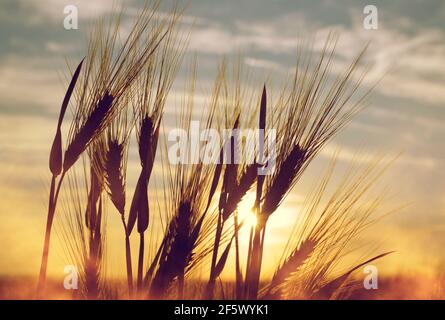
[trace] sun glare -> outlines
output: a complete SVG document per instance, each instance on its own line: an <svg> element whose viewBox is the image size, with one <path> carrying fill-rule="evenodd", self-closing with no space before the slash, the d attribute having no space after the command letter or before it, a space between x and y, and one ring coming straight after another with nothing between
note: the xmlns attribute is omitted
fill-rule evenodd
<svg viewBox="0 0 445 320"><path fill-rule="evenodd" d="M254 212L250 211L246 217L245 218L244 223L246 228L250 229L251 227L255 227L257 223L257 218Z"/></svg>

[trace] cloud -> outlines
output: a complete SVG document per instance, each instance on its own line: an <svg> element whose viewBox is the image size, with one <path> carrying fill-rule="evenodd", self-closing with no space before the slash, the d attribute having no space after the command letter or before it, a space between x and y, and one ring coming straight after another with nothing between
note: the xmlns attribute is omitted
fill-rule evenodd
<svg viewBox="0 0 445 320"><path fill-rule="evenodd" d="M445 53L445 34L443 30L436 28L416 28L410 20L403 22L404 28L389 28L381 25L378 30L373 31L365 30L362 26L362 21L355 18L352 29L344 26L335 26L340 36L336 52L346 59L351 60L364 43L370 43L366 56L367 62L372 66L365 79L365 83L369 85L381 79L381 81L375 90L387 96L413 100L417 103L440 106L445 104L445 71L445 61L443 57ZM413 30L408 33L402 29L406 28Z"/></svg>
<svg viewBox="0 0 445 320"><path fill-rule="evenodd" d="M295 13L288 18L280 17L279 19L266 22L260 21L250 21L248 22L240 20L232 22L229 26L207 21L201 20L201 26L192 32L190 47L191 50L208 53L220 54L247 49L251 51L263 51L278 54L295 54L297 50L297 45L301 37L298 37L296 33L283 31L286 30L296 30L298 25L303 25L305 20L301 14ZM283 28L285 24L293 20L292 28Z"/></svg>
<svg viewBox="0 0 445 320"><path fill-rule="evenodd" d="M63 86L58 73L47 65L50 59L22 59L19 57L10 57L1 61L0 66L0 94L1 98L0 107L0 111L8 110L13 113L27 113L36 114L32 110L36 108L45 114L54 113L58 112L58 107L62 98ZM26 109L21 110L21 106Z"/></svg>
<svg viewBox="0 0 445 320"><path fill-rule="evenodd" d="M296 55L298 44L316 35L311 51L318 52L322 50L327 35L334 30L339 36L333 72L340 73L367 42L371 43L366 59L374 66L367 75L366 84L370 86L386 74L376 91L386 96L412 99L417 102L432 105L445 105L445 75L442 71L445 67L445 33L437 28L420 28L411 20L398 16L384 17L392 23L381 22L378 30L373 31L365 30L362 25L363 13L357 9L349 9L351 25L339 21L333 24L325 25L300 11L291 11L268 19L248 20L237 19L226 25L200 17L186 16L183 22L189 24L195 21L195 29L192 33L189 49L200 53L218 55L247 50L249 54L260 51L270 55L269 59L259 59L253 56L246 59L246 64L256 67L287 70L288 66L282 65L281 55ZM63 6L70 4L78 6L80 19L91 20L113 11L113 6L105 1L75 0L50 0L44 5L39 1L20 0L23 7L27 8L42 21L61 21L63 17ZM64 53L69 51L69 47L62 43L48 41L45 48L51 52ZM127 3L127 15L131 17L136 14L137 8L132 1Z"/></svg>
<svg viewBox="0 0 445 320"><path fill-rule="evenodd" d="M380 80L380 85L374 90L387 96L411 99L416 102L431 105L445 105L445 73L441 70L445 70L445 34L443 30L432 28L415 28L410 20L405 20L400 23L404 28L393 28L380 25L380 29L373 31L365 30L362 25L362 14L352 13L352 26L347 26L342 24L321 26L316 22L310 21L303 15L297 12L291 12L267 21L235 21L231 26L233 30L221 26L215 23L202 26L193 32L190 45L191 50L205 53L220 54L246 50L251 54L259 51L270 54L271 58L267 60L250 57L246 59L246 63L255 67L282 69L289 69L279 62L282 55L295 55L299 44L304 43L309 39L314 38L311 50L315 52L321 52L327 37L333 31L339 36L332 71L336 74L343 72L348 65L366 44L371 43L365 58L366 65L372 65L365 79L365 84L370 86ZM404 32L405 28L416 29L413 33ZM306 33L313 36L301 36Z"/></svg>
<svg viewBox="0 0 445 320"><path fill-rule="evenodd" d="M405 112L402 110L386 108L383 106L375 106L375 107L367 109L366 113L370 116L377 119L374 121L384 120L388 120L392 122L396 122L404 125L412 131L420 132L425 132L430 130L434 130L435 132L444 131L445 127L442 121L436 117L426 116L417 111L415 115L411 113ZM384 130L386 128L380 128Z"/></svg>
<svg viewBox="0 0 445 320"><path fill-rule="evenodd" d="M366 148L367 152L363 148L352 148L344 144L340 144L333 142L331 142L321 150L320 155L327 159L331 159L335 156L337 160L346 162L351 164L356 163L371 164L378 160L383 159L382 153L378 151L373 151ZM440 160L428 155L416 154L402 154L396 158L397 155L393 153L385 156L388 160L395 159L395 165L413 167L431 172L439 166Z"/></svg>
<svg viewBox="0 0 445 320"><path fill-rule="evenodd" d="M411 99L425 106L429 106L429 105L442 107L445 106L445 82L436 81L432 79L424 79L416 76L406 77L403 73L397 75L395 74L387 75L381 84L378 86L377 91L391 97L398 97L407 99Z"/></svg>
<svg viewBox="0 0 445 320"><path fill-rule="evenodd" d="M270 69L275 70L286 70L283 66L271 60L262 59L258 59L251 57L247 57L243 60L245 64L251 67L258 68Z"/></svg>
<svg viewBox="0 0 445 320"><path fill-rule="evenodd" d="M77 47L71 44L52 41L47 41L45 44L45 49L49 52L59 54L63 54L67 55L71 52L75 52L76 48Z"/></svg>
<svg viewBox="0 0 445 320"><path fill-rule="evenodd" d="M227 31L214 26L215 27L207 27L198 29L192 31L192 33L188 49L192 51L202 52L203 53L222 54L234 51L236 47L236 41L231 34Z"/></svg>

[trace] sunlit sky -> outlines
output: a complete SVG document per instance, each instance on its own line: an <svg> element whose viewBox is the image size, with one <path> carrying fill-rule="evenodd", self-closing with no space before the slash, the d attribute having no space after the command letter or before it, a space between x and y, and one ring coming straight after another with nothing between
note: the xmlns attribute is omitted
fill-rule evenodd
<svg viewBox="0 0 445 320"><path fill-rule="evenodd" d="M363 25L363 9L369 1L297 0L192 0L184 20L184 27L193 32L184 62L194 54L198 57L198 78L203 87L209 87L222 56L234 57L241 53L243 64L259 77L259 83L266 80L269 74L284 79L295 61L298 43L303 39L314 39L314 51L318 50L330 31L336 31L339 37L335 61L339 67L343 67L369 42L366 61L374 65L364 89L384 76L373 92L367 107L353 123L323 151L280 210L273 215L270 241L267 246L266 264L271 268L280 256L280 250L285 242L296 210L312 186L316 185L319 171L326 166L334 151L339 151L339 167L347 166L356 154L401 156L390 168L382 182L388 195L385 207L392 208L405 207L381 221L370 230L363 240L371 249L393 250L398 251L381 264L384 272L432 271L445 257L445 198L444 149L445 91L445 3L441 1L375 1L379 19L378 30L364 30ZM48 155L64 90L65 58L75 62L85 55L87 34L98 18L109 13L111 1L93 0L1 0L0 8L0 275L37 275L45 225L47 191L49 182ZM122 261L123 255L119 221L116 216L110 214L110 256ZM68 263L55 235L54 248L50 256L50 273L55 276L63 276L63 265ZM63 25L63 7L73 3L79 7L79 30L64 30ZM184 88L185 75L181 72L170 95L180 97ZM133 10L141 7L143 1L129 0L124 2L128 9L124 19L131 19ZM136 174L137 158L130 159L129 175ZM198 89L197 95L205 95L207 91Z"/></svg>

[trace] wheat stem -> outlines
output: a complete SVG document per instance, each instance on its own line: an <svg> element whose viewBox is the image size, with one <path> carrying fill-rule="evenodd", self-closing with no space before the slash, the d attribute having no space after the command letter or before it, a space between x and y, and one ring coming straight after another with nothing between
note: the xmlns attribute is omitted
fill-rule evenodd
<svg viewBox="0 0 445 320"><path fill-rule="evenodd" d="M133 293L133 284L132 267L131 250L129 234L128 235L127 226L125 220L124 215L121 215L121 218L124 229L125 235L126 258L127 279L128 288L129 296L131 297Z"/></svg>
<svg viewBox="0 0 445 320"><path fill-rule="evenodd" d="M213 251L211 265L210 277L207 285L206 292L206 298L209 299L213 299L214 293L214 289L216 280L215 273L218 254L221 237L224 224L224 223L221 212L218 216L218 220L217 225L215 237L213 248Z"/></svg>
<svg viewBox="0 0 445 320"><path fill-rule="evenodd" d="M140 238L139 252L138 267L137 286L139 292L142 288L142 279L144 259L144 249L145 245L144 236L144 232L141 232L140 234L139 232Z"/></svg>
<svg viewBox="0 0 445 320"><path fill-rule="evenodd" d="M55 188L56 181L56 177L54 175L52 178L50 190L48 212L46 229L45 231L44 246L42 256L41 265L38 284L37 293L37 297L41 298L43 294L45 289L47 269L48 260L50 243L51 233L55 211L58 198L60 190L63 180L65 176L65 172L63 172L58 183L57 188Z"/></svg>

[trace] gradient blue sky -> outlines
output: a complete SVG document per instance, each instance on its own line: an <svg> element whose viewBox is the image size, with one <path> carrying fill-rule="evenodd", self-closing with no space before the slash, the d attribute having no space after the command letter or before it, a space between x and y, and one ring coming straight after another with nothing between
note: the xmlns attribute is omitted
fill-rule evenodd
<svg viewBox="0 0 445 320"><path fill-rule="evenodd" d="M340 166L349 162L358 151L367 155L401 155L386 175L384 185L389 186L388 206L410 205L383 221L366 237L371 242L399 252L384 265L392 270L433 269L445 256L445 196L445 150L444 146L445 118L445 1L400 1L266 0L192 0L184 21L184 27L192 28L191 39L186 58L197 53L199 64L199 80L203 87L208 86L215 73L217 64L223 55L232 57L242 52L243 63L257 74L260 84L271 73L280 80L289 72L295 59L298 43L303 39L314 39L314 51L319 51L329 31L335 31L339 37L334 72L343 68L363 46L371 42L365 60L374 66L365 83L365 89L385 75L374 91L367 108L321 155L302 183L310 183L310 177L323 166L335 150L340 150ZM46 189L48 181L47 159L59 107L64 91L65 58L75 62L85 54L87 34L98 18L111 12L111 1L91 0L2 0L0 4L0 159L0 245L0 274L36 274L44 229ZM66 31L63 27L63 6L74 3L79 9L79 30ZM369 3L378 7L379 30L365 30L362 24L364 7ZM130 19L143 1L129 0L124 2L128 9L124 22ZM185 78L181 72L171 94L180 96ZM290 201L304 198L307 187L303 186L292 194ZM288 223L281 217L290 217L284 214L276 217L276 234ZM52 272L62 272L55 264Z"/></svg>

